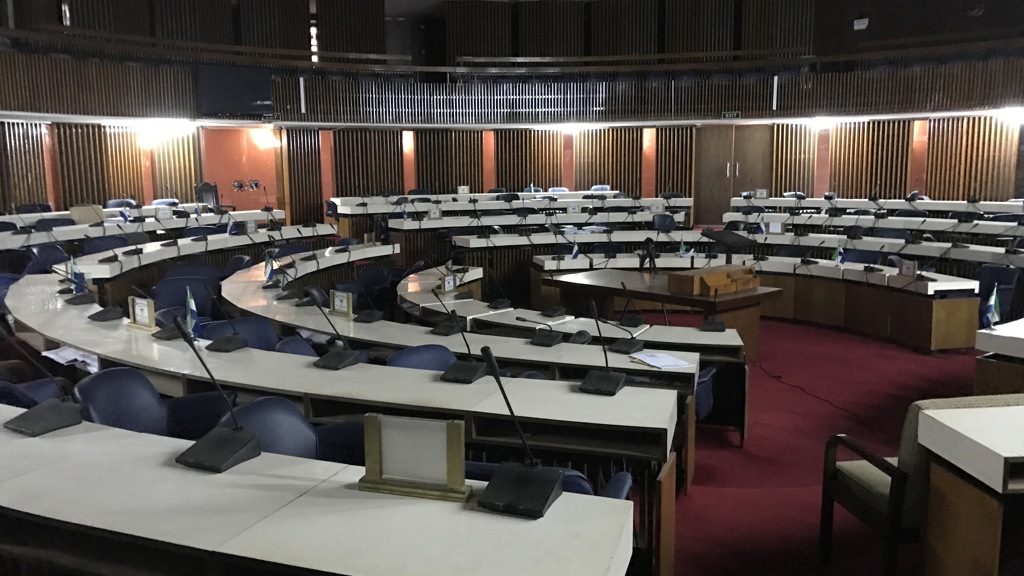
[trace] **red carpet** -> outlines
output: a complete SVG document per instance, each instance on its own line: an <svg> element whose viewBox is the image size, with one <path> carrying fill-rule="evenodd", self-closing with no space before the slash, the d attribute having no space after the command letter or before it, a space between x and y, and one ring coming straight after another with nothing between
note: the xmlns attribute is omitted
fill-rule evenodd
<svg viewBox="0 0 1024 576"><path fill-rule="evenodd" d="M692 490L677 501L676 574L691 576L720 576L729 575L788 576L817 573L817 539L824 440L833 433L847 433L888 457L896 455L907 405L918 399L970 394L974 372L974 354L962 353L922 355L897 346L827 329L775 321L761 322L762 366L750 366L749 431L744 449L738 448L738 435L731 430L698 426L696 468ZM864 575L880 573L880 548L878 539L849 514L837 506L833 567L826 573L838 575ZM903 572L913 575L920 564L917 547L905 547L900 556ZM693 317L676 315L672 323L693 325ZM659 314L648 319L663 322Z"/></svg>

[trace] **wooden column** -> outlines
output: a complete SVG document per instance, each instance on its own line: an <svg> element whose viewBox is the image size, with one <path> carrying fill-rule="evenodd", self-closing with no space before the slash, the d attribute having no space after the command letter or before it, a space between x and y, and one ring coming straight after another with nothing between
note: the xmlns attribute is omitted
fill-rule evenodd
<svg viewBox="0 0 1024 576"><path fill-rule="evenodd" d="M151 204L155 198L155 191L157 178L155 156L153 150L150 148L140 150L142 169L142 202L147 205Z"/></svg>
<svg viewBox="0 0 1024 576"><path fill-rule="evenodd" d="M814 184L813 197L821 198L825 192L829 191L830 173L830 151L831 129L823 129L818 132L817 149L814 170Z"/></svg>
<svg viewBox="0 0 1024 576"><path fill-rule="evenodd" d="M654 198L656 189L656 152L657 130L654 128L643 128L643 145L641 175L641 197L646 198Z"/></svg>
<svg viewBox="0 0 1024 576"><path fill-rule="evenodd" d="M412 131L402 131L402 138L403 170L403 183L404 189L403 194L412 189L417 188L415 141L415 133Z"/></svg>
<svg viewBox="0 0 1024 576"><path fill-rule="evenodd" d="M319 131L320 147L321 192L322 201L325 207L327 201L336 195L335 165L334 160L334 142L333 131L327 130L323 130Z"/></svg>
<svg viewBox="0 0 1024 576"><path fill-rule="evenodd" d="M482 132L483 142L482 148L483 152L482 163L482 170L483 186L481 192L485 192L493 188L497 187L496 170L495 133L493 130L486 130Z"/></svg>
<svg viewBox="0 0 1024 576"><path fill-rule="evenodd" d="M912 128L912 138L908 184L907 194L913 190L920 190L922 194L927 195L927 164L928 154L929 120L914 120Z"/></svg>
<svg viewBox="0 0 1024 576"><path fill-rule="evenodd" d="M47 200L56 212L63 209L63 195L57 145L57 133L55 125L51 124L46 126L43 138L44 164L46 183Z"/></svg>
<svg viewBox="0 0 1024 576"><path fill-rule="evenodd" d="M570 133L563 133L563 147L562 174L561 185L567 188L571 191L575 191L575 173L574 150L574 134Z"/></svg>

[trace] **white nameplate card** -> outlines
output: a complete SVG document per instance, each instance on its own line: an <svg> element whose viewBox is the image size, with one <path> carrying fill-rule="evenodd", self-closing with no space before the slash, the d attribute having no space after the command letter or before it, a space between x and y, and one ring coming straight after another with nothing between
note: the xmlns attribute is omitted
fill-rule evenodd
<svg viewBox="0 0 1024 576"><path fill-rule="evenodd" d="M353 306L354 294L341 291L331 290L330 295L330 312L338 315L349 316L353 316Z"/></svg>
<svg viewBox="0 0 1024 576"><path fill-rule="evenodd" d="M567 213L576 215L580 214L580 205L577 203L573 203L568 205L567 209Z"/></svg>
<svg viewBox="0 0 1024 576"><path fill-rule="evenodd" d="M441 210L435 207L428 210L428 214L427 218L430 220L436 220L441 219Z"/></svg>
<svg viewBox="0 0 1024 576"><path fill-rule="evenodd" d="M454 291L456 286L455 279L455 275L447 275L443 277L442 288L442 292L449 292Z"/></svg>
<svg viewBox="0 0 1024 576"><path fill-rule="evenodd" d="M906 276L916 277L918 272L917 262L912 260L903 260L900 265L899 275Z"/></svg>
<svg viewBox="0 0 1024 576"><path fill-rule="evenodd" d="M129 326L140 329L152 331L156 329L154 304L152 300L145 298L129 296Z"/></svg>

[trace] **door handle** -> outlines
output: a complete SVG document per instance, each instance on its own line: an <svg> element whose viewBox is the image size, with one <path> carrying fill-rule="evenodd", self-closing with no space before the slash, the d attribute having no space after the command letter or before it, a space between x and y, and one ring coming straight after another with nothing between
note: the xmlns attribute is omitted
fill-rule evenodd
<svg viewBox="0 0 1024 576"><path fill-rule="evenodd" d="M730 178L731 176L731 163L727 161L726 166L726 178Z"/></svg>
<svg viewBox="0 0 1024 576"><path fill-rule="evenodd" d="M737 161L735 169L735 174L737 178L740 178L740 165Z"/></svg>

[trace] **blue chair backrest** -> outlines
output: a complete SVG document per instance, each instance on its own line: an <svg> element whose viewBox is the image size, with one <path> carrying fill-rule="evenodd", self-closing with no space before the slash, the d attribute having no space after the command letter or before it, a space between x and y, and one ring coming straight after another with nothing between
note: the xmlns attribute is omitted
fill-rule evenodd
<svg viewBox="0 0 1024 576"><path fill-rule="evenodd" d="M595 185L591 186L590 190L593 191L611 191L611 186L606 184L597 184L599 185Z"/></svg>
<svg viewBox="0 0 1024 576"><path fill-rule="evenodd" d="M212 322L204 326L204 338L212 340L233 334L235 330L246 339L250 348L268 351L275 351L278 343L279 337L270 321L263 317L252 316L235 319Z"/></svg>
<svg viewBox="0 0 1024 576"><path fill-rule="evenodd" d="M38 401L26 391L16 384L0 381L0 404L22 408L29 409L37 405Z"/></svg>
<svg viewBox="0 0 1024 576"><path fill-rule="evenodd" d="M318 357L315 351L307 340L300 336L293 336L285 338L278 342L275 348L277 352L313 357Z"/></svg>
<svg viewBox="0 0 1024 576"><path fill-rule="evenodd" d="M11 232L16 230L20 227L16 223L8 221L0 221L0 232Z"/></svg>
<svg viewBox="0 0 1024 576"><path fill-rule="evenodd" d="M108 236L92 237L84 239L82 245L84 254L95 254L112 250L116 248L127 247L129 244L127 238L122 235L115 235L113 236Z"/></svg>
<svg viewBox="0 0 1024 576"><path fill-rule="evenodd" d="M1019 222L1024 214L1016 213L1002 213L996 214L988 215L986 219L990 221L1005 222Z"/></svg>
<svg viewBox="0 0 1024 576"><path fill-rule="evenodd" d="M538 214L539 210L535 207L517 207L513 212L514 215L520 218L525 218L528 216Z"/></svg>
<svg viewBox="0 0 1024 576"><path fill-rule="evenodd" d="M16 214L31 214L52 212L53 210L51 205L47 203L29 203L16 206L15 211Z"/></svg>
<svg viewBox="0 0 1024 576"><path fill-rule="evenodd" d="M879 227L871 229L870 236L882 238L906 239L908 235L908 231L904 229L892 228L883 228Z"/></svg>
<svg viewBox="0 0 1024 576"><path fill-rule="evenodd" d="M357 238L347 237L342 237L337 241L336 246L352 246L359 245L361 241Z"/></svg>
<svg viewBox="0 0 1024 576"><path fill-rule="evenodd" d="M928 218L928 212L923 210L909 209L900 209L895 212L894 216L897 217L920 218Z"/></svg>
<svg viewBox="0 0 1024 576"><path fill-rule="evenodd" d="M55 228L67 226L75 226L77 223L74 219L70 218L54 217L56 218L41 218L36 221L33 227L37 231L50 231Z"/></svg>
<svg viewBox="0 0 1024 576"><path fill-rule="evenodd" d="M181 237L186 238L210 235L216 233L216 228L213 226L193 226L182 229Z"/></svg>
<svg viewBox="0 0 1024 576"><path fill-rule="evenodd" d="M32 259L40 259L55 262L60 262L68 259L68 253L58 244L43 244L30 247L30 255Z"/></svg>
<svg viewBox="0 0 1024 576"><path fill-rule="evenodd" d="M153 206L162 206L177 207L180 203L178 199L174 198L163 198L161 199L155 199L152 203Z"/></svg>
<svg viewBox="0 0 1024 576"><path fill-rule="evenodd" d="M247 255L234 255L219 272L218 277L222 280L241 270L252 266L252 259Z"/></svg>
<svg viewBox="0 0 1024 576"><path fill-rule="evenodd" d="M107 200L104 204L103 208L132 208L137 205L135 201L131 199L113 199Z"/></svg>
<svg viewBox="0 0 1024 576"><path fill-rule="evenodd" d="M239 425L247 431L257 435L263 452L313 459L318 455L317 435L314 428L291 402L285 398L271 396L256 399L235 409ZM222 427L234 427L231 415L227 413L217 425Z"/></svg>
<svg viewBox="0 0 1024 576"><path fill-rule="evenodd" d="M278 246L274 252L272 252L272 257L280 259L284 257L311 251L311 248L303 244L297 243L291 243ZM267 251L275 250L273 247Z"/></svg>
<svg viewBox="0 0 1024 576"><path fill-rule="evenodd" d="M743 214L765 213L767 209L763 206L757 205L747 205L740 207L737 211Z"/></svg>
<svg viewBox="0 0 1024 576"><path fill-rule="evenodd" d="M219 290L219 283L211 283L206 279L198 277L178 277L161 279L153 288L153 297L155 306L160 309L182 307L186 306L186 288L190 291L199 316L206 317L212 317L213 307L211 289L216 294Z"/></svg>
<svg viewBox="0 0 1024 576"><path fill-rule="evenodd" d="M851 209L847 211L847 215L860 216L874 215L876 211L871 209Z"/></svg>
<svg viewBox="0 0 1024 576"><path fill-rule="evenodd" d="M713 407L713 379L716 369L714 368L706 368L699 373L695 383L695 387L696 415L698 420L704 419L711 411Z"/></svg>
<svg viewBox="0 0 1024 576"><path fill-rule="evenodd" d="M568 193L569 189L566 187L552 187L548 189L549 194L550 193Z"/></svg>
<svg viewBox="0 0 1024 576"><path fill-rule="evenodd" d="M500 187L496 187L498 188L492 188L487 191L488 194L503 194L507 192L506 188Z"/></svg>
<svg viewBox="0 0 1024 576"><path fill-rule="evenodd" d="M620 244L611 242L600 242L598 243L594 243L591 248L590 253L595 254L617 254L622 252L622 247Z"/></svg>
<svg viewBox="0 0 1024 576"><path fill-rule="evenodd" d="M520 197L518 193L505 193L496 195L495 200L501 202L510 202L519 201Z"/></svg>
<svg viewBox="0 0 1024 576"><path fill-rule="evenodd" d="M576 470L570 469L563 469L563 473L562 488L564 492L587 495L594 495L593 487L583 474Z"/></svg>
<svg viewBox="0 0 1024 576"><path fill-rule="evenodd" d="M543 193L544 189L540 187L534 186L528 186L524 188L523 192L528 193Z"/></svg>
<svg viewBox="0 0 1024 576"><path fill-rule="evenodd" d="M972 222L984 219L984 214L976 211L956 211L950 213L948 219L963 220Z"/></svg>
<svg viewBox="0 0 1024 576"><path fill-rule="evenodd" d="M421 188L415 188L409 190L407 194L410 195L431 195L432 193L430 190Z"/></svg>
<svg viewBox="0 0 1024 576"><path fill-rule="evenodd" d="M859 263L863 264L876 265L880 262L882 254L878 252L868 250L856 249L844 249L843 253L846 263Z"/></svg>
<svg viewBox="0 0 1024 576"><path fill-rule="evenodd" d="M999 304L1001 321L1006 322L1010 317L1011 308L1020 274L1020 268L989 264L985 264L979 270L977 278L979 285L979 318L984 314L990 297L994 288L998 289L997 296Z"/></svg>
<svg viewBox="0 0 1024 576"><path fill-rule="evenodd" d="M656 230L667 233L675 230L677 226L674 216L669 214L655 214L653 217L653 225Z"/></svg>
<svg viewBox="0 0 1024 576"><path fill-rule="evenodd" d="M409 348L392 353L387 359L388 366L443 371L456 361L454 354L445 346L433 344L428 344Z"/></svg>
<svg viewBox="0 0 1024 576"><path fill-rule="evenodd" d="M217 285L220 280L220 270L217 266L207 263L185 263L171 266L164 275L164 279L171 278L180 278L189 277L202 278L206 280L212 285Z"/></svg>
<svg viewBox="0 0 1024 576"><path fill-rule="evenodd" d="M100 371L85 378L77 383L74 389L74 395L82 407L83 418L87 421L133 431L162 435L167 435L167 415L165 403L146 376L137 369L128 367L118 367Z"/></svg>
<svg viewBox="0 0 1024 576"><path fill-rule="evenodd" d="M780 257L799 258L803 258L808 257L813 248L812 246L794 245L780 245L774 248L774 256Z"/></svg>

